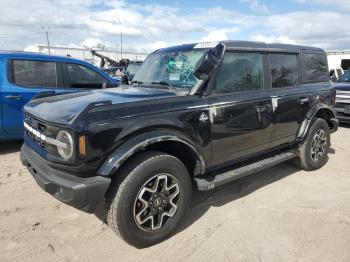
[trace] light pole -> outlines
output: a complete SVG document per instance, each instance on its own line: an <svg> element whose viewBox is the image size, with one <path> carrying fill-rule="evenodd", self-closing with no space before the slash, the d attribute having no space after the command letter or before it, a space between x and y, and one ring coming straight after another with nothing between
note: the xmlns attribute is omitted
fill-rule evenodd
<svg viewBox="0 0 350 262"><path fill-rule="evenodd" d="M45 31L47 42L48 49L49 55L51 53L50 50L49 33L48 35L48 33L49 27L46 27L42 26L41 28Z"/></svg>
<svg viewBox="0 0 350 262"><path fill-rule="evenodd" d="M121 51L121 61L122 59L123 51L122 47L123 49L123 35L121 31L120 35L120 39Z"/></svg>
<svg viewBox="0 0 350 262"><path fill-rule="evenodd" d="M115 60L118 61L118 52L119 44L117 43L115 43Z"/></svg>
<svg viewBox="0 0 350 262"><path fill-rule="evenodd" d="M123 28L123 24L122 20L119 19L121 18L117 18L120 25L120 31L121 29L120 36L120 60L122 60L123 50L123 34L122 32Z"/></svg>

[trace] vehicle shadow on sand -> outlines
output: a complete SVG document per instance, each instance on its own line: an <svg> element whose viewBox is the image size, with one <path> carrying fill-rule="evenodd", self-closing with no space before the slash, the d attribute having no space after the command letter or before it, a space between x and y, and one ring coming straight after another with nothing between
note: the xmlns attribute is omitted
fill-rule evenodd
<svg viewBox="0 0 350 262"><path fill-rule="evenodd" d="M194 186L193 191L191 207L177 231L178 233L189 227L200 218L209 210L211 206L219 207L248 195L263 187L282 179L301 170L292 165L291 161L286 162L251 175L237 180L222 186L210 191L198 191Z"/></svg>
<svg viewBox="0 0 350 262"><path fill-rule="evenodd" d="M194 185L193 190L191 207L185 216L184 220L178 228L176 234L188 228L205 214L212 206L219 207L233 201L237 200L250 194L261 188L285 178L301 170L293 165L292 161L288 161L246 177L237 180L222 186L210 191L198 191ZM335 154L335 150L331 147L329 151L330 154Z"/></svg>
<svg viewBox="0 0 350 262"><path fill-rule="evenodd" d="M0 142L0 156L3 155L11 153L14 153L20 151L23 141L13 141L9 142Z"/></svg>

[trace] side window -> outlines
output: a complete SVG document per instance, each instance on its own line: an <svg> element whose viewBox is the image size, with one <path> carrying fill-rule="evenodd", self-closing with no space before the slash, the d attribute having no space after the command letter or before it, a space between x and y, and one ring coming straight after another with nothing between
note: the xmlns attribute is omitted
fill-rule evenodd
<svg viewBox="0 0 350 262"><path fill-rule="evenodd" d="M262 55L258 53L246 52L247 53L239 52L226 52L223 62L219 70L216 81L216 93L231 93L235 92L242 91L258 90L262 88L263 76Z"/></svg>
<svg viewBox="0 0 350 262"><path fill-rule="evenodd" d="M291 54L269 54L271 72L272 82L272 87L277 88L294 86L298 83L299 75L297 55Z"/></svg>
<svg viewBox="0 0 350 262"><path fill-rule="evenodd" d="M30 87L57 87L57 78L56 63L54 62L39 61L29 60L12 60L12 64L13 70L12 79L13 83L21 86Z"/></svg>
<svg viewBox="0 0 350 262"><path fill-rule="evenodd" d="M74 64L67 63L67 68L70 86L70 87L75 88L101 88L103 83L105 80L102 76L93 70L87 67L82 65Z"/></svg>
<svg viewBox="0 0 350 262"><path fill-rule="evenodd" d="M310 82L318 82L327 81L329 80L329 76L327 63L327 59L326 55L320 54L304 54L303 57L303 77L305 81Z"/></svg>

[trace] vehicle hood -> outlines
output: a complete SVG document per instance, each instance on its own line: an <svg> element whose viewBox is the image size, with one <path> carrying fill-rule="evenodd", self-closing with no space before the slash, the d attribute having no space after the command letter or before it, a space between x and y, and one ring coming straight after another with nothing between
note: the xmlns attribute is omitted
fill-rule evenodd
<svg viewBox="0 0 350 262"><path fill-rule="evenodd" d="M117 104L134 102L138 101L163 98L180 95L184 95L184 93L166 89L135 87L119 87L115 88L112 88L100 90L94 90L82 92L58 95L37 99L31 101L24 106L24 111L36 117L48 122L65 125L69 124L75 117L81 113L92 104L100 104L104 102L108 104Z"/></svg>
<svg viewBox="0 0 350 262"><path fill-rule="evenodd" d="M350 82L339 82L335 84L334 83L334 87L336 90L343 91L350 91Z"/></svg>

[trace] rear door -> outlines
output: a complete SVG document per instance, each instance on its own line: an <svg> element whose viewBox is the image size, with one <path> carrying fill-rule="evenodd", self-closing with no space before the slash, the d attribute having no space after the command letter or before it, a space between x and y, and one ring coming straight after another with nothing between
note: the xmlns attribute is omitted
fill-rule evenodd
<svg viewBox="0 0 350 262"><path fill-rule="evenodd" d="M271 99L268 92L263 89L265 81L264 67L266 61L266 55L256 52L229 52L227 51L216 78L215 88L214 92L208 98L212 120L212 165L214 166L229 164L262 152L269 148L268 144L272 126L272 110Z"/></svg>
<svg viewBox="0 0 350 262"><path fill-rule="evenodd" d="M273 108L273 118L274 126L271 135L271 146L278 146L294 142L300 126L304 119L306 113L310 107L310 98L307 89L300 87L301 76L300 61L299 54L295 53L269 53L269 58L271 73L271 80L272 84L271 89L271 97Z"/></svg>
<svg viewBox="0 0 350 262"><path fill-rule="evenodd" d="M33 96L40 92L52 91L57 92L61 92L65 90L59 87L62 85L58 68L57 63L52 61L38 60L31 60L15 58L8 58L4 65L7 71L7 77L3 80L1 93L2 103L2 127L5 133L9 135L20 135L24 133L23 124L23 106L30 101Z"/></svg>

